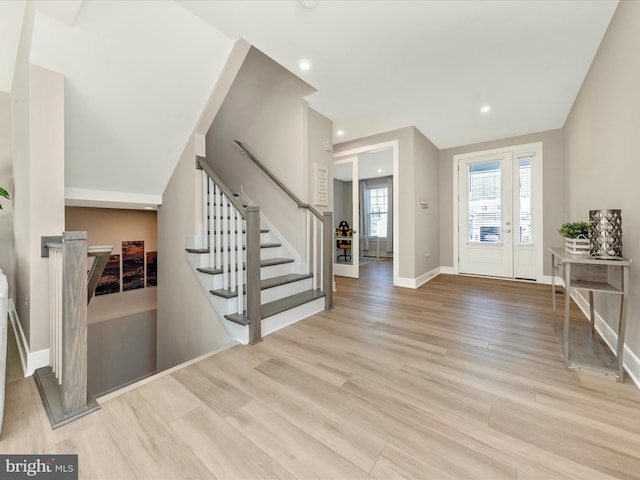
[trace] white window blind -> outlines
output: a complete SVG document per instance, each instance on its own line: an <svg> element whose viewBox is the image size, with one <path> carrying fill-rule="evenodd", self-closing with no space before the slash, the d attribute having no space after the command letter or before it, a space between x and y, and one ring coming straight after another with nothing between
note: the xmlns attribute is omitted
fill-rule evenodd
<svg viewBox="0 0 640 480"><path fill-rule="evenodd" d="M468 166L469 189L468 202L468 241L487 243L500 243L502 239L502 174L500 161L489 161L491 162L473 163Z"/></svg>
<svg viewBox="0 0 640 480"><path fill-rule="evenodd" d="M372 236L386 238L387 234L388 204L388 191L387 187L382 187L378 188L372 188L367 190L369 197L369 230L368 234Z"/></svg>
<svg viewBox="0 0 640 480"><path fill-rule="evenodd" d="M533 245L533 230L532 207L532 157L519 158L519 243L522 245Z"/></svg>

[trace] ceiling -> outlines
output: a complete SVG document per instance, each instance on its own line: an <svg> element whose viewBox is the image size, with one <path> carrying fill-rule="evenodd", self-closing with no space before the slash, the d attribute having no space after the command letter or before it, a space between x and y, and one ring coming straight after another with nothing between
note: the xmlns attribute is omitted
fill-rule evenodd
<svg viewBox="0 0 640 480"><path fill-rule="evenodd" d="M345 0L215 0L142 0L120 1L47 0L38 2L29 61L65 75L65 183L69 205L157 205L236 39L243 38L319 90L307 98L311 107L331 119L344 136L333 135L335 143L409 126L415 126L440 149L562 127L617 4L617 0L422 1L388 0L363 1ZM24 0L4 0L0 4L0 91L10 92L26 4ZM303 71L297 67L301 57L312 61L311 70ZM484 103L493 106L489 115L478 111Z"/></svg>
<svg viewBox="0 0 640 480"><path fill-rule="evenodd" d="M414 125L440 149L562 127L617 5L617 0L420 1L392 0L361 1L345 0L289 1L257 0L233 1L176 0L183 6L232 39L244 38L319 90L308 98L311 107L333 120L335 129L345 130L342 137L334 136L335 143ZM302 57L312 61L312 69L303 72L297 66ZM491 113L481 114L480 107L491 104Z"/></svg>
<svg viewBox="0 0 640 480"><path fill-rule="evenodd" d="M156 206L162 202L162 194L189 139L233 46L232 40L172 1L148 0L143 1L48 0L37 3L29 62L65 75L65 193L67 205L139 208ZM13 15L11 25L22 26L25 8L24 0L13 2L0 1L0 19L5 13ZM16 32L0 32L0 38L20 36L20 27ZM0 55L0 63L12 56L15 63L15 53ZM0 67L13 70L13 65L4 63Z"/></svg>
<svg viewBox="0 0 640 480"><path fill-rule="evenodd" d="M389 176L393 176L393 151L390 147L385 149L377 150L358 154L358 179L361 180ZM353 176L352 171L352 163L345 159L345 161L333 165L332 173L334 178L344 181L351 181Z"/></svg>

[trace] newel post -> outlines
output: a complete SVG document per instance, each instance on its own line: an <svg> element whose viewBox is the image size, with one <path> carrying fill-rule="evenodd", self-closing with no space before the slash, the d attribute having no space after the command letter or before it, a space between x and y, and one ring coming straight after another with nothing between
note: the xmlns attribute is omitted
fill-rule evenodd
<svg viewBox="0 0 640 480"><path fill-rule="evenodd" d="M247 296L246 315L249 322L249 343L254 344L262 341L261 330L261 310L260 287L260 208L257 206L246 206L246 272Z"/></svg>
<svg viewBox="0 0 640 480"><path fill-rule="evenodd" d="M331 310L333 306L333 238L334 234L333 229L333 217L332 212L324 212L323 223L323 250L324 254L322 259L323 279L323 291L325 295L325 310Z"/></svg>
<svg viewBox="0 0 640 480"><path fill-rule="evenodd" d="M62 272L63 297L62 302L62 356L62 407L65 415L87 407L87 255L88 251L87 242L87 232L64 232L62 236L63 263Z"/></svg>

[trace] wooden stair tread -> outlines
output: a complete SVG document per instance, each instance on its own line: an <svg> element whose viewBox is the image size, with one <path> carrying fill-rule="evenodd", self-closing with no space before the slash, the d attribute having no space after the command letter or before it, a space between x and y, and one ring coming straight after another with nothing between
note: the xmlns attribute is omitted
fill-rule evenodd
<svg viewBox="0 0 640 480"><path fill-rule="evenodd" d="M262 305L261 308L262 319L264 319L277 314L283 312L312 301L324 297L324 293L317 290L309 290L296 294ZM233 314L225 315L225 318L241 325L248 325L249 322L244 313L242 314Z"/></svg>
<svg viewBox="0 0 640 480"><path fill-rule="evenodd" d="M189 253L195 253L200 254L209 253L211 249L207 248L195 249L188 248L185 250ZM260 248L277 248L283 246L279 243L262 243L261 245L260 243ZM246 250L246 245L243 245L243 250ZM228 251L232 250L229 246ZM237 251L237 246L235 250Z"/></svg>
<svg viewBox="0 0 640 480"><path fill-rule="evenodd" d="M288 274L284 275L261 280L260 285L260 289L263 290L287 284L293 283L297 281L308 279L314 276L311 274ZM230 289L220 289L216 290L209 290L214 295L229 299L237 297L237 290L233 291ZM246 295L246 285L244 285L243 291Z"/></svg>
<svg viewBox="0 0 640 480"><path fill-rule="evenodd" d="M288 258L270 258L268 259L261 259L260 267L265 267L291 263L295 260ZM196 270L202 273L214 275L222 273L222 268L201 267ZM246 264L243 263L242 270L246 269Z"/></svg>

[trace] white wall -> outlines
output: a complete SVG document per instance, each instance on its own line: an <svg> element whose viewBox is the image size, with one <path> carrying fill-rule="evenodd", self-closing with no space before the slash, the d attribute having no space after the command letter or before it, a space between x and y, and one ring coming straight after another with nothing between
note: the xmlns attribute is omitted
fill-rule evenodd
<svg viewBox="0 0 640 480"><path fill-rule="evenodd" d="M15 305L25 337L29 351L34 352L47 349L49 345L49 291L42 285L48 285L48 260L41 257L40 250L41 236L60 235L64 229L64 76L29 63L29 56L35 6L27 3L12 92L12 129L13 167L15 184L14 201L14 234L16 262L16 278Z"/></svg>
<svg viewBox="0 0 640 480"><path fill-rule="evenodd" d="M640 175L638 156L640 149L640 117L638 108L640 104L640 57L638 48L640 41L640 2L623 0L619 4L564 127L565 185L566 219L586 220L590 209L622 209L623 254L636 262L640 261L640 211L638 207L638 179ZM630 269L630 293L626 341L627 346L636 356L636 377L640 372L638 361L640 354L640 270L634 262ZM618 301L605 302L603 298L597 297L597 311L615 331Z"/></svg>

